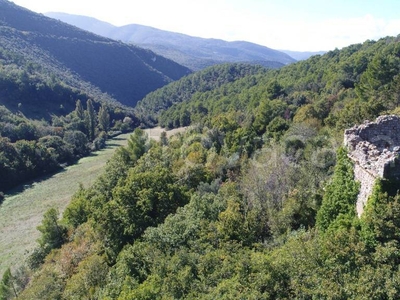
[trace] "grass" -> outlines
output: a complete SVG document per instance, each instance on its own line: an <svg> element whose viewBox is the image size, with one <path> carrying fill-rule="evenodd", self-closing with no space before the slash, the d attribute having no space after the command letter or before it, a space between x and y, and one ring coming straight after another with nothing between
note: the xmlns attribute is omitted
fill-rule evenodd
<svg viewBox="0 0 400 300"><path fill-rule="evenodd" d="M68 204L72 196L78 188L80 183L85 187L89 187L101 173L106 163L112 156L116 148L127 144L127 139L130 134L124 134L108 141L105 149L95 152L90 156L81 159L77 164L70 166L55 174L41 178L32 182L20 186L6 194L4 202L0 206L0 280L7 267L11 267L14 270L24 263L36 245L36 241L39 237L39 233L36 228L41 223L43 215L49 208L57 208L61 214ZM145 130L151 139L159 140L161 134L164 130L160 127ZM174 134L184 131L185 127L167 131L168 137Z"/></svg>
<svg viewBox="0 0 400 300"><path fill-rule="evenodd" d="M69 203L71 197L78 188L81 182L85 187L89 187L101 173L106 163L113 154L116 148L125 144L129 134L125 134L113 139L109 141L106 148L80 160L77 164L68 167L57 173L20 186L6 194L4 202L0 206L0 278L8 266L14 269L21 265L30 254L35 247L39 234L36 228L41 222L44 212L53 207L58 208L61 213Z"/></svg>
<svg viewBox="0 0 400 300"><path fill-rule="evenodd" d="M150 138L158 141L160 138L162 132L165 131L166 131L167 136L168 137L169 137L175 134L183 132L187 129L187 127L183 127L177 128L170 130L167 131L166 130L160 127L154 127L156 128L147 129L145 130L149 137Z"/></svg>

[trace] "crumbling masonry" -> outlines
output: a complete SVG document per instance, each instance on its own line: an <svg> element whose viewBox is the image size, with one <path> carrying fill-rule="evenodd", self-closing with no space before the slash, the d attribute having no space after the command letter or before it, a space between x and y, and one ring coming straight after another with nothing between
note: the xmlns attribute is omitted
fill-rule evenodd
<svg viewBox="0 0 400 300"><path fill-rule="evenodd" d="M377 178L393 179L400 180L400 117L393 115L379 116L374 122L365 121L364 124L345 130L344 137L344 143L348 150L349 156L354 163L354 171L355 179L361 183L360 190L357 201L357 212L359 216L363 213L364 207L372 191L374 183Z"/></svg>

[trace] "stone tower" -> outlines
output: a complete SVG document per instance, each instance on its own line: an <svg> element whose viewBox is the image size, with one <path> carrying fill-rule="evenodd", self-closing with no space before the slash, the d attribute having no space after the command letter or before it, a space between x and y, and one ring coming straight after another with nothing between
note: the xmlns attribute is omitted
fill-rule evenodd
<svg viewBox="0 0 400 300"><path fill-rule="evenodd" d="M355 126L344 131L344 143L348 150L349 156L354 163L354 170L355 180L359 181L361 185L357 201L357 212L359 216L363 213L364 207L372 191L374 183L377 178L400 180L400 117L393 115L385 115L379 117L373 122L366 121L361 125Z"/></svg>

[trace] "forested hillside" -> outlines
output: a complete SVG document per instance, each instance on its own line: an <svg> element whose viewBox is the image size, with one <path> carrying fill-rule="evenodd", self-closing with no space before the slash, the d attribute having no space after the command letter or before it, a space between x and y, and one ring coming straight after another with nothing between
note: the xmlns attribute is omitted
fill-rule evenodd
<svg viewBox="0 0 400 300"><path fill-rule="evenodd" d="M50 173L60 169L63 165L71 163L95 149L101 148L108 134L129 130L138 124L131 108L127 108L113 98L79 76L57 60L29 37L32 32L18 30L9 25L26 26L32 30L37 29L33 25L40 25L42 17L18 7L7 1L0 1L2 19L0 29L0 184L0 203L2 200L4 191L24 182ZM49 30L50 24L44 24L40 30ZM28 18L39 18L37 24Z"/></svg>
<svg viewBox="0 0 400 300"><path fill-rule="evenodd" d="M162 126L173 127L180 126L180 121L184 119L186 124L201 122L210 123L213 118L225 113L237 112L242 118L251 116L252 127L262 134L271 121L281 123L289 122L293 118L297 121L304 119L312 120L322 126L326 125L332 128L343 129L367 119L373 119L381 113L395 109L398 105L397 97L399 80L399 46L397 38L387 37L376 42L372 41L350 46L341 50L335 50L283 68L258 74L254 73L221 86L216 86L205 91L201 86L198 90L185 80L181 80L150 94L139 103L138 108L147 108L141 114L152 114L157 107L170 107L159 116L158 120ZM164 97L170 89L180 86L172 101L168 101L172 97ZM210 68L209 73L218 72Z"/></svg>
<svg viewBox="0 0 400 300"><path fill-rule="evenodd" d="M0 0L0 190L0 203L3 192L24 182L55 171L96 149L101 149L107 136L131 130L139 124L130 105L134 105L149 92L190 73L188 69L146 50L101 37L25 9L5 0Z"/></svg>
<svg viewBox="0 0 400 300"><path fill-rule="evenodd" d="M196 93L205 93L225 86L229 83L235 82L239 79L260 73L265 74L268 69L260 66L245 64L224 64L207 68L205 70L194 73L166 86L148 94L145 98L138 102L135 108L136 115L145 123L149 125L153 125L157 123L158 115L173 105L183 102L190 101ZM190 123L183 120L183 122L175 122L175 127L186 126Z"/></svg>
<svg viewBox="0 0 400 300"><path fill-rule="evenodd" d="M56 65L61 69L66 69L75 76L82 80L95 86L103 93L107 93L120 102L129 106L133 106L148 93L170 82L190 73L190 70L149 50L122 43L96 35L59 21L32 12L16 5L6 0L0 0L0 16L1 44L11 44L15 51L24 57L28 57L31 62L41 65Z"/></svg>
<svg viewBox="0 0 400 300"><path fill-rule="evenodd" d="M108 133L126 131L131 129L138 124L132 109L128 109L109 96L100 92L97 88L84 82L66 70L58 68L50 59L47 63L19 54L18 48L25 44L6 43L6 36L3 36L0 46L0 174L0 195L5 191L23 182L58 170L62 165L71 163L83 156L89 154L91 150L101 148L106 138ZM35 53L36 48L31 48L31 53Z"/></svg>
<svg viewBox="0 0 400 300"><path fill-rule="evenodd" d="M400 47L398 38L394 37L352 46L285 67L276 71L254 70L233 80L222 79L223 84L209 83L209 90L202 84L194 84L194 77L184 79L180 87L174 85L152 96L148 105L156 113L159 107L171 107L159 116L160 122L172 127L184 121L192 126L185 133L167 139L164 134L158 142L152 141L138 128L131 137L127 147L121 148L109 162L104 172L92 187L78 190L60 219L56 210L50 208L38 229L42 235L25 268L7 270L2 279L2 295L24 299L349 299L396 299L400 297L399 271L400 249L399 183L378 179L362 216L357 217L355 203L360 186L353 177L353 166L342 146L343 128L387 112L398 114ZM243 66L220 68L222 74L237 73ZM173 104L166 101L172 90L178 91ZM210 76L210 83L218 80Z"/></svg>

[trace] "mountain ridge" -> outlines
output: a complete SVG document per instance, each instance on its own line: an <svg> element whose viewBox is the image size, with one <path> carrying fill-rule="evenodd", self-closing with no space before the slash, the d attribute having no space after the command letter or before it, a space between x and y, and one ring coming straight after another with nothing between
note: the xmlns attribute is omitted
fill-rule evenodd
<svg viewBox="0 0 400 300"><path fill-rule="evenodd" d="M132 107L148 93L191 72L189 69L156 54L150 50L127 44L97 35L43 15L32 12L9 1L0 0L0 24L3 31L9 30L10 40L15 33L16 44L27 44L19 50L21 55L29 57L34 61L30 48L37 49L36 56L47 56L59 65L77 75L84 81L98 88L101 92L105 93L125 105ZM1 38L5 39L4 34Z"/></svg>
<svg viewBox="0 0 400 300"><path fill-rule="evenodd" d="M286 53L250 42L242 41L229 42L219 39L210 39L195 37L188 35L159 29L149 26L134 24L130 24L118 27L91 17L66 14L64 13L48 12L45 15L65 22L100 35L108 37L113 39L135 44L141 47L147 48L161 55L178 62L179 64L184 65L193 70L199 70L215 64L231 62L244 63L254 62L269 67L276 68L296 61Z"/></svg>

